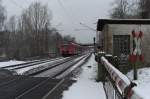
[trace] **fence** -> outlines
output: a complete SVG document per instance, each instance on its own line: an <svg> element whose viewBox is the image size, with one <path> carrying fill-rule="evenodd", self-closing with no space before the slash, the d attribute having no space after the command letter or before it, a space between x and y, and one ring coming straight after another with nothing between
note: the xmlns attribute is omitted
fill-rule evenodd
<svg viewBox="0 0 150 99"><path fill-rule="evenodd" d="M104 79L103 83L107 98L108 99L145 99L143 98L138 94L134 88L135 86L136 88L136 84L132 83L127 77L127 76L122 73L116 68L107 60L110 60L106 58L108 57L102 57L104 56L100 57L100 61L99 63L101 67L102 65L103 69L103 75Z"/></svg>

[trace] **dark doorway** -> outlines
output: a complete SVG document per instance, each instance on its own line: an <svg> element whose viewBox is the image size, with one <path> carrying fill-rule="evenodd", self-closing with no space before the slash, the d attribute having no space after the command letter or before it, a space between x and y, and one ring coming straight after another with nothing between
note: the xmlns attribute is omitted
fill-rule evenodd
<svg viewBox="0 0 150 99"><path fill-rule="evenodd" d="M119 60L120 60L120 64L124 65L127 64L129 53L130 55L130 35L114 35L113 38L113 52L114 56L118 56Z"/></svg>

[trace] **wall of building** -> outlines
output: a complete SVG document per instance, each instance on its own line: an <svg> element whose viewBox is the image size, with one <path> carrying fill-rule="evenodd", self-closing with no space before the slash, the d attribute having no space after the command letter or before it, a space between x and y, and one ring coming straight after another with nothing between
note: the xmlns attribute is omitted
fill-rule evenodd
<svg viewBox="0 0 150 99"><path fill-rule="evenodd" d="M104 50L108 53L113 54L113 35L130 35L130 52L132 52L132 45L133 47L132 42L133 38L132 37L132 30L138 31L137 32L141 30L144 34L142 41L142 51L144 55L145 59L145 61L149 62L150 64L150 25L132 25L116 24L108 24L110 25L105 25L102 32L104 39Z"/></svg>
<svg viewBox="0 0 150 99"><path fill-rule="evenodd" d="M111 48L110 42L111 44L110 39L111 41L110 34L107 32L109 31L108 28L109 30L108 25L105 25L105 26L102 31L102 36L101 34L102 38L101 36L102 40L103 45L102 43L104 51L109 54L112 54L111 51L110 47Z"/></svg>

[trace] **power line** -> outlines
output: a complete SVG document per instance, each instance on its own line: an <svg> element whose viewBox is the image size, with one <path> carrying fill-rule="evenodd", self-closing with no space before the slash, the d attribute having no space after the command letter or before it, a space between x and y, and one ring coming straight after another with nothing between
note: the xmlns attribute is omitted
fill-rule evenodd
<svg viewBox="0 0 150 99"><path fill-rule="evenodd" d="M60 0L56 0L58 1L58 3L64 11L64 12L69 19L70 19L70 15L68 13L66 9Z"/></svg>
<svg viewBox="0 0 150 99"><path fill-rule="evenodd" d="M23 0L27 2L25 3L28 5L31 3L27 0Z"/></svg>
<svg viewBox="0 0 150 99"><path fill-rule="evenodd" d="M96 30L89 26L80 22L77 23L81 23L79 24L85 27L90 30L95 31L96 31ZM57 0L62 8L64 9L64 12L67 12L63 4L61 1L62 0ZM70 19L71 19L70 15L72 14L68 13L70 14L67 13L68 16L69 14ZM75 29L75 31L79 31L80 29L78 30L79 29ZM74 19L77 21L77 19L75 17ZM86 29L82 29L81 30L85 30ZM72 19L71 21L73 22Z"/></svg>
<svg viewBox="0 0 150 99"><path fill-rule="evenodd" d="M78 23L84 27L88 28L86 29L74 29L74 31L89 30L91 30L96 32L96 29L93 28L89 26L78 21ZM69 15L72 15L69 13L68 15L68 13L63 4L61 1L62 0L57 0L59 4L62 8L66 14L69 18L69 19L73 18ZM76 21L77 23L77 20L78 19L74 18ZM73 23L75 22L71 20L72 24Z"/></svg>
<svg viewBox="0 0 150 99"><path fill-rule="evenodd" d="M87 25L80 22L80 26L81 25L93 31L95 31L97 30Z"/></svg>
<svg viewBox="0 0 150 99"><path fill-rule="evenodd" d="M28 3L29 4L28 0L24 0Z"/></svg>
<svg viewBox="0 0 150 99"><path fill-rule="evenodd" d="M72 19L72 18L66 9L61 1L62 0L57 0L59 5L61 6L62 10L63 10L65 15L70 19L71 23L75 24L73 20Z"/></svg>
<svg viewBox="0 0 150 99"><path fill-rule="evenodd" d="M57 0L60 6L65 10L66 10L64 6L60 0Z"/></svg>
<svg viewBox="0 0 150 99"><path fill-rule="evenodd" d="M69 13L71 11L68 11L68 13L69 17L71 17L71 18L73 17L74 21L75 19L77 23L79 23L80 23L78 19L78 22L77 21L77 15L74 15L72 16L72 17L70 15L73 15L71 13ZM62 0L58 0L58 1L62 7L66 10L62 2L60 1Z"/></svg>
<svg viewBox="0 0 150 99"><path fill-rule="evenodd" d="M22 9L25 9L23 7L17 4L15 0L10 0L13 4Z"/></svg>

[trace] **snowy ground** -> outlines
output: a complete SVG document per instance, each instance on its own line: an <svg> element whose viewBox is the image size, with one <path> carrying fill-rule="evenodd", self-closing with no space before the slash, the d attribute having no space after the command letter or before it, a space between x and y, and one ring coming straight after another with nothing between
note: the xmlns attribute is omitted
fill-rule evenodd
<svg viewBox="0 0 150 99"><path fill-rule="evenodd" d="M0 67L3 67L11 65L20 64L25 62L23 61L9 60L11 61L1 62L0 63Z"/></svg>
<svg viewBox="0 0 150 99"><path fill-rule="evenodd" d="M90 58L89 62L85 64L82 68L82 70L81 74L77 75L79 76L73 79L75 79L78 81L72 85L69 89L70 90L65 91L63 94L63 99L106 99L106 96L104 91L103 86L101 82L99 83L98 84L95 80L96 76L97 63L94 60L94 56L93 54L91 58ZM92 67L89 67L90 66Z"/></svg>
<svg viewBox="0 0 150 99"><path fill-rule="evenodd" d="M142 68L144 69L139 69L138 72L138 80L133 81L137 84L137 87L134 88L137 92L139 95L143 97L143 99L150 99L150 68ZM132 81L133 78L133 71L130 71L127 75Z"/></svg>

